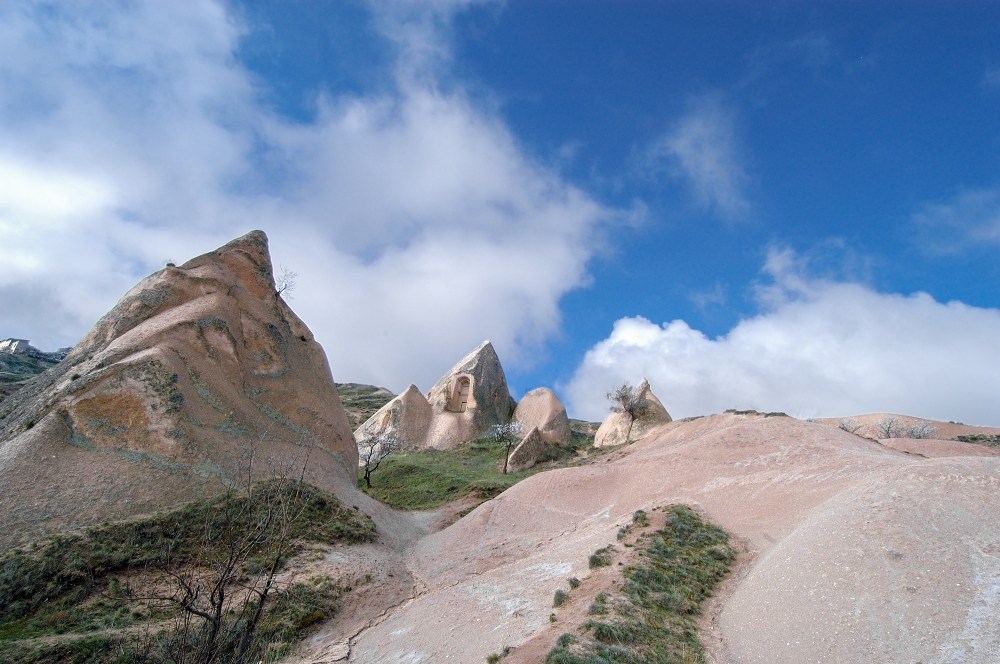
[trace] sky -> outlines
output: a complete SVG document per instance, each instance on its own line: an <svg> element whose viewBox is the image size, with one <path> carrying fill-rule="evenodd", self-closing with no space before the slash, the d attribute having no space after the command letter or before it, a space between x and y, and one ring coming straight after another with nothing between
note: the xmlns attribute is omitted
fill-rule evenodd
<svg viewBox="0 0 1000 664"><path fill-rule="evenodd" d="M27 338L43 350L72 345L135 283L170 260L185 261L258 227L268 233L274 263L298 274L290 303L325 347L336 381L425 389L484 338L494 342L515 398L538 385L554 388L574 417L600 421L608 411L607 390L646 377L674 418L752 407L806 418L887 412L1000 426L1000 4L985 2L740 2L456 0L145 2L82 0L73 3L11 2L0 4L0 337Z"/></svg>

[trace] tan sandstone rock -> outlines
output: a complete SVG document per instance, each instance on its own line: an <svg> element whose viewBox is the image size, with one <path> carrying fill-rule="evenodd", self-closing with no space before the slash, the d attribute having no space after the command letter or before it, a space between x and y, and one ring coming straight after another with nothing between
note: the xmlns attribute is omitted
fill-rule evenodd
<svg viewBox="0 0 1000 664"><path fill-rule="evenodd" d="M640 399L646 402L646 406L632 424L632 428L628 438L632 440L638 440L644 437L654 428L663 424L670 423L672 419L665 407L651 390L647 379L643 378L636 390Z"/></svg>
<svg viewBox="0 0 1000 664"><path fill-rule="evenodd" d="M543 387L532 390L524 395L515 410L512 420L520 423L525 431L536 427L543 439L550 444L561 445L569 443L572 437L569 420L564 406L552 390Z"/></svg>
<svg viewBox="0 0 1000 664"><path fill-rule="evenodd" d="M637 394L641 400L646 402L646 406L636 418L625 412L612 412L601 425L595 436L594 446L599 447L620 445L641 439L658 426L672 422L672 418L657 397L652 393L648 381L644 378L636 389Z"/></svg>
<svg viewBox="0 0 1000 664"><path fill-rule="evenodd" d="M256 230L212 252L150 275L129 291L63 360L0 404L0 547L50 532L145 512L224 490L224 486L246 472L251 456L256 477L303 471L307 480L327 489L356 485L357 450L322 347L276 292L265 233Z"/></svg>
<svg viewBox="0 0 1000 664"><path fill-rule="evenodd" d="M415 385L411 384L404 392L391 400L356 430L354 435L357 442L362 445L368 438L382 434L394 435L405 448L419 448L424 446L433 415L431 405Z"/></svg>
<svg viewBox="0 0 1000 664"><path fill-rule="evenodd" d="M494 425L508 423L514 406L499 359L491 343L485 341L443 376L427 394L427 399L431 406L433 415L425 443L426 447L438 449L450 449L464 442L476 439L489 432Z"/></svg>
<svg viewBox="0 0 1000 664"><path fill-rule="evenodd" d="M543 436L537 427L532 427L521 441L514 449L507 460L507 473L515 473L527 469L535 465L539 458L545 451L548 445ZM504 463L501 462L501 469Z"/></svg>
<svg viewBox="0 0 1000 664"><path fill-rule="evenodd" d="M632 418L630 414L626 412L612 412L604 421L598 429L595 435L594 447L616 446L627 443L632 426Z"/></svg>

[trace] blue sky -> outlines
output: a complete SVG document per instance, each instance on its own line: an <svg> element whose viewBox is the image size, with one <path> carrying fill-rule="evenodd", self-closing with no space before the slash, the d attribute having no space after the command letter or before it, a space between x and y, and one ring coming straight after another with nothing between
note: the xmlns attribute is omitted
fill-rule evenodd
<svg viewBox="0 0 1000 664"><path fill-rule="evenodd" d="M325 346L337 380L425 388L484 337L495 341L516 396L540 384L554 387L576 416L600 420L608 387L645 376L675 417L751 407L809 417L887 411L1000 426L1000 170L1000 7L993 3L416 2L10 3L0 10L0 333L30 338L45 348L74 343L133 283L169 258L184 260L257 226L269 232L274 258L300 274L293 305Z"/></svg>

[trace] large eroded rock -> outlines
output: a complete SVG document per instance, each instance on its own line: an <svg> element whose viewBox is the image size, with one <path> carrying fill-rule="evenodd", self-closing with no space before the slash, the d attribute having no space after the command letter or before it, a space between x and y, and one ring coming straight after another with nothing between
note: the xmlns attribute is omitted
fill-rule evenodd
<svg viewBox="0 0 1000 664"><path fill-rule="evenodd" d="M323 488L356 484L357 450L324 353L306 326L276 293L266 235L256 230L212 252L150 275L126 294L64 360L0 404L0 548L44 533L140 513L218 491L253 468L255 477L304 472L307 480Z"/></svg>
<svg viewBox="0 0 1000 664"><path fill-rule="evenodd" d="M620 445L643 438L658 426L672 422L672 418L664 406L651 390L647 379L645 377L635 390L639 398L645 405L636 418L626 412L612 412L600 426L595 436L594 446L599 447Z"/></svg>
<svg viewBox="0 0 1000 664"><path fill-rule="evenodd" d="M499 359L491 343L485 340L480 346L471 352L442 377L426 396L433 413L425 444L426 448L449 449L460 444L484 436L495 425L509 422L514 406Z"/></svg>
<svg viewBox="0 0 1000 664"><path fill-rule="evenodd" d="M404 392L391 400L356 430L354 436L359 445L363 444L370 438L383 434L392 435L407 448L419 448L424 446L433 415L431 405L415 385L411 384Z"/></svg>
<svg viewBox="0 0 1000 664"><path fill-rule="evenodd" d="M548 444L537 427L532 427L517 446L512 450L510 455L506 460L506 472L511 473L519 472L534 466L547 449ZM501 469L504 470L504 461L500 462Z"/></svg>
<svg viewBox="0 0 1000 664"><path fill-rule="evenodd" d="M569 443L573 437L565 407L552 390L543 387L532 390L525 394L515 409L512 420L520 423L524 431L528 431L532 428L537 428L541 436L547 443L559 445Z"/></svg>

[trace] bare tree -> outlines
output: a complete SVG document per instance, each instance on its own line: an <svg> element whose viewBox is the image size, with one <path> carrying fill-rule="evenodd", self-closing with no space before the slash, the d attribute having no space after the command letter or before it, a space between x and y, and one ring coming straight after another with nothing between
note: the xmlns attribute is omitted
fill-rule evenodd
<svg viewBox="0 0 1000 664"><path fill-rule="evenodd" d="M506 444L506 454L502 473L507 475L510 454L516 443L520 442L522 436L523 428L520 422L515 421L510 423L493 425L493 437L496 442Z"/></svg>
<svg viewBox="0 0 1000 664"><path fill-rule="evenodd" d="M877 420L874 424L875 430L879 439L896 438L901 437L905 432L905 428L896 417L889 416Z"/></svg>
<svg viewBox="0 0 1000 664"><path fill-rule="evenodd" d="M268 480L256 481L260 472L255 467L258 446L266 439L269 428L254 437L247 449L236 481L230 484L221 499L199 515L192 531L187 536L182 533L193 526L174 526L178 533L172 538L165 538L161 557L155 564L160 578L152 594L138 595L127 585L116 598L176 607L181 610L171 639L167 640L168 658L176 664L246 664L257 661L261 644L256 642L257 629L276 584L276 575L297 546L299 537L292 533L308 507L310 490L303 480L309 452L297 478L293 472L296 460L287 461L283 467L271 467Z"/></svg>
<svg viewBox="0 0 1000 664"><path fill-rule="evenodd" d="M367 487L371 489L371 475L376 471L383 460L393 453L402 449L402 444L393 434L385 433L378 433L368 437L358 444L359 458L364 465L364 477Z"/></svg>
<svg viewBox="0 0 1000 664"><path fill-rule="evenodd" d="M627 381L606 394L606 398L612 402L611 410L615 412L626 412L634 419L640 416L649 406L649 402L643 399L636 389L631 386Z"/></svg>
<svg viewBox="0 0 1000 664"><path fill-rule="evenodd" d="M276 291L278 295L288 300L294 299L291 293L297 286L296 280L299 275L283 265L279 266L281 271L276 280Z"/></svg>
<svg viewBox="0 0 1000 664"><path fill-rule="evenodd" d="M930 420L922 420L907 427L906 428L906 437L917 439L923 439L930 438L933 433L939 428L931 426Z"/></svg>
<svg viewBox="0 0 1000 664"><path fill-rule="evenodd" d="M859 431L864 428L864 424L853 418L849 418L841 421L837 427L847 432L853 434L858 434Z"/></svg>

